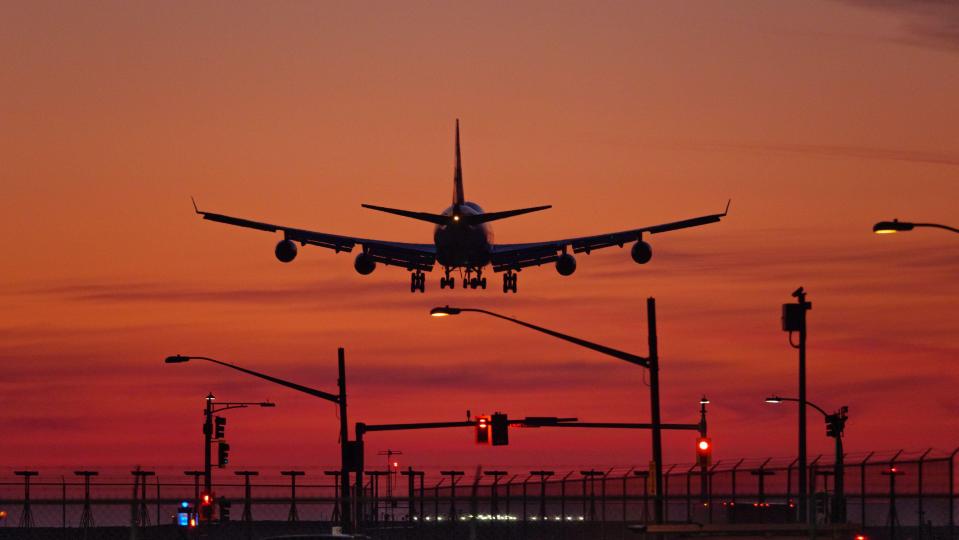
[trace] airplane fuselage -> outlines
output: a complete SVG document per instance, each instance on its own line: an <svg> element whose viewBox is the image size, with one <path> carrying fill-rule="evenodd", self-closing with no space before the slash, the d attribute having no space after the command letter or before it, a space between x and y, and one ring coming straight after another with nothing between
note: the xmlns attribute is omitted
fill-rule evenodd
<svg viewBox="0 0 959 540"><path fill-rule="evenodd" d="M454 217L450 224L437 225L434 231L434 241L436 248L436 258L438 263L448 268L463 267L469 269L478 269L489 264L493 239L492 227L487 223L469 225L459 222L458 217L483 214L483 209L474 202L464 202L463 204L450 206L441 215Z"/></svg>

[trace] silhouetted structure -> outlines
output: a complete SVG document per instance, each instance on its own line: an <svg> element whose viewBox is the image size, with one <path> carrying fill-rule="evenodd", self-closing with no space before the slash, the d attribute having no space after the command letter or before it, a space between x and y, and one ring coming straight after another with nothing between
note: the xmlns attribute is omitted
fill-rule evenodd
<svg viewBox="0 0 959 540"><path fill-rule="evenodd" d="M30 492L31 478L39 475L39 471L26 470L14 471L15 475L23 477L24 493L24 499L23 506L18 526L22 528L33 528L34 522L31 504L31 496Z"/></svg>
<svg viewBox="0 0 959 540"><path fill-rule="evenodd" d="M253 521L252 512L252 487L250 478L259 474L257 471L235 471L235 475L244 477L244 507L241 520L245 522L249 522Z"/></svg>
<svg viewBox="0 0 959 540"><path fill-rule="evenodd" d="M281 471L281 475L289 476L291 481L291 504L288 515L287 521L291 522L295 522L299 521L299 518L297 510L296 485L296 477L305 475L305 471L289 470L287 471Z"/></svg>
<svg viewBox="0 0 959 540"><path fill-rule="evenodd" d="M330 521L335 522L340 522L341 510L340 505L341 497L337 496L334 502L333 509L331 513ZM324 475L334 477L334 492L339 494L340 490L341 475L341 471L337 470L333 471L324 471Z"/></svg>
<svg viewBox="0 0 959 540"><path fill-rule="evenodd" d="M147 478L155 475L155 472L142 470L138 468L130 473L134 476L133 497L131 524L134 527L144 527L150 525L149 513L146 504L146 492Z"/></svg>
<svg viewBox="0 0 959 540"><path fill-rule="evenodd" d="M94 471L80 470L73 473L77 476L83 477L84 481L84 503L80 518L79 526L84 529L95 526L90 500L90 487L91 477L98 475L98 472Z"/></svg>

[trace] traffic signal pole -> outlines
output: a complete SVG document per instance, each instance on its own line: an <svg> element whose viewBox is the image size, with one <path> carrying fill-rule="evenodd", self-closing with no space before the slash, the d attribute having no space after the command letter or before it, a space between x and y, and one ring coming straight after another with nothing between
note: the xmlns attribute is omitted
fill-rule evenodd
<svg viewBox="0 0 959 540"><path fill-rule="evenodd" d="M654 515L655 523L660 524L664 522L664 512L662 456L662 433L659 386L658 346L655 311L655 300L652 296L647 299L648 340L649 354L647 359L650 383L651 418L652 424L652 452L654 464Z"/></svg>
<svg viewBox="0 0 959 540"><path fill-rule="evenodd" d="M341 525L345 533L352 532L352 507L350 494L349 467L350 458L349 454L348 433L347 400L345 366L345 350L341 346L338 350L338 390L337 403L339 407L339 420L341 459L340 483L341 515Z"/></svg>
<svg viewBox="0 0 959 540"><path fill-rule="evenodd" d="M214 397L211 392L206 396L205 417L203 430L204 434L204 491L209 494L212 490L212 459L211 452L213 429L213 411ZM205 515L204 519L209 519Z"/></svg>

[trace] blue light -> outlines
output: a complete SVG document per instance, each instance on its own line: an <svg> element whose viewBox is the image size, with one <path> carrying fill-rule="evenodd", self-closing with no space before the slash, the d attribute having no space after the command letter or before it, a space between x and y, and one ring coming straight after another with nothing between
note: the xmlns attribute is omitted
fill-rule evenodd
<svg viewBox="0 0 959 540"><path fill-rule="evenodd" d="M177 514L178 521L178 525L182 527L189 527L189 513L185 512L181 512Z"/></svg>
<svg viewBox="0 0 959 540"><path fill-rule="evenodd" d="M181 508L188 508L189 506L189 502L184 500L180 503Z"/></svg>

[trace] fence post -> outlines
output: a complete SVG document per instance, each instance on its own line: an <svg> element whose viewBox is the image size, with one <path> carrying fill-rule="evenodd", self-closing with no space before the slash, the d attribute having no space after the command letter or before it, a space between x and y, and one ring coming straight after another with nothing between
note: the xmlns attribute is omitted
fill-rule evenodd
<svg viewBox="0 0 959 540"><path fill-rule="evenodd" d="M870 452L863 460L860 464L860 484L861 516L861 525L864 529L866 526L866 466L868 461L874 454L874 452Z"/></svg>
<svg viewBox="0 0 959 540"><path fill-rule="evenodd" d="M949 487L949 519L950 539L956 539L955 522L955 500L954 477L954 463L956 454L959 453L959 448L957 448L950 454L948 463Z"/></svg>
<svg viewBox="0 0 959 540"><path fill-rule="evenodd" d="M929 448L921 455L918 461L917 497L918 525L918 534L919 540L922 540L924 527L925 523L924 518L923 483L923 463L925 459L932 450L932 448Z"/></svg>
<svg viewBox="0 0 959 540"><path fill-rule="evenodd" d="M636 467L632 467L623 475L622 498L623 522L624 526L628 521L627 510L627 498L628 486L627 481L630 476L635 468Z"/></svg>

